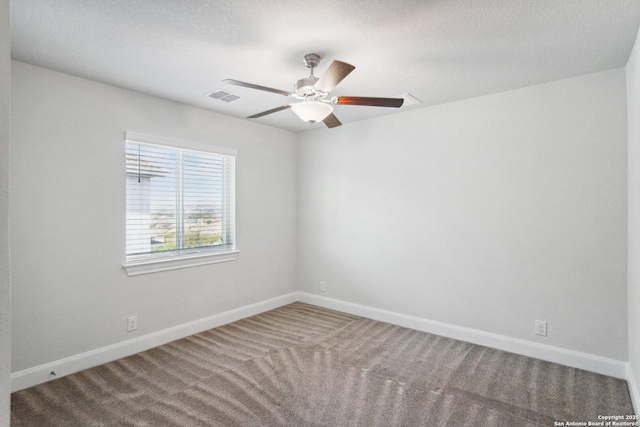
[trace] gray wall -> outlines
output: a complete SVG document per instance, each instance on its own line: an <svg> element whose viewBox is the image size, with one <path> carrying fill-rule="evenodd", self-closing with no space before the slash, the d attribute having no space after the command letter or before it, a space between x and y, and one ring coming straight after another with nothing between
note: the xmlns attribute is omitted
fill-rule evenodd
<svg viewBox="0 0 640 427"><path fill-rule="evenodd" d="M296 175L296 154L295 135L291 133L17 62L12 63L12 168L11 211L13 306L13 368L14 372L254 303L295 291ZM237 149L237 231L240 254L237 261L132 277L128 277L121 266L125 258L125 200L124 131ZM138 315L138 331L126 333L126 317Z"/></svg>
<svg viewBox="0 0 640 427"><path fill-rule="evenodd" d="M11 70L10 49L9 0L0 0L0 426L9 426L10 396L11 348L11 301L9 239L9 149L10 127L10 104L11 82L10 76Z"/></svg>
<svg viewBox="0 0 640 427"><path fill-rule="evenodd" d="M624 68L345 125L330 132L314 131L300 135L298 189L299 289L318 294L318 281L326 281L326 296L396 312L620 360L627 360L626 244L626 121ZM548 321L548 337L533 334L535 319Z"/></svg>
<svg viewBox="0 0 640 427"><path fill-rule="evenodd" d="M640 265L638 261L640 257L640 35L626 66L627 88L628 145L628 283L628 338L629 350L628 359L636 386L640 386ZM635 395L636 404L640 404L640 396ZM636 411L640 411L640 407L635 407Z"/></svg>

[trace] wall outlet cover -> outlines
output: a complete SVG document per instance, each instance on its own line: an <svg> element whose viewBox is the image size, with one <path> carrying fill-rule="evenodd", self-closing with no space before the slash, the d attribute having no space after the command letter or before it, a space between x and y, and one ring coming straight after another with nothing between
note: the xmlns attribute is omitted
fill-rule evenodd
<svg viewBox="0 0 640 427"><path fill-rule="evenodd" d="M127 318L127 332L129 332L133 331L137 329L137 316L131 316Z"/></svg>
<svg viewBox="0 0 640 427"><path fill-rule="evenodd" d="M547 336L547 323L546 321L536 320L535 323L535 329L534 331L536 335Z"/></svg>

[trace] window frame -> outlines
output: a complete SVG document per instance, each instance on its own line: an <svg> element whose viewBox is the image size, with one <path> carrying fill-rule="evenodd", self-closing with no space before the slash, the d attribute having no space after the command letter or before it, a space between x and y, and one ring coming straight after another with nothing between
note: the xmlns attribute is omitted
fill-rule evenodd
<svg viewBox="0 0 640 427"><path fill-rule="evenodd" d="M227 244L222 248L196 248L182 249L179 253L173 252L136 255L127 255L126 230L125 226L125 259L123 266L128 276L132 276L217 263L236 260L239 251L237 247L237 237L234 230L234 238L232 243ZM165 146L170 149L185 150L215 154L225 156L234 157L234 163L237 158L237 150L229 148L205 145L184 141L153 136L132 132L125 132L124 145L128 143L138 143ZM225 186L225 192L234 194L222 214L227 216L232 212L236 213L235 191L236 181L234 172L232 181ZM125 190L125 205L127 201L126 188ZM235 230L236 221L234 217L233 226ZM127 173L125 160L125 178Z"/></svg>

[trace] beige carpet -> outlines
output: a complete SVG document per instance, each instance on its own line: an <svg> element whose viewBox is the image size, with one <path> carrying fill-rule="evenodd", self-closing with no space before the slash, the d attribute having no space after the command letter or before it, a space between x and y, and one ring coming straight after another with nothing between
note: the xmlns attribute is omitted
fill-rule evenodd
<svg viewBox="0 0 640 427"><path fill-rule="evenodd" d="M12 426L309 426L433 426L514 427L553 426L555 421L597 421L597 415L633 414L626 381L613 378L300 303L296 303L211 330L132 356L12 394Z"/></svg>

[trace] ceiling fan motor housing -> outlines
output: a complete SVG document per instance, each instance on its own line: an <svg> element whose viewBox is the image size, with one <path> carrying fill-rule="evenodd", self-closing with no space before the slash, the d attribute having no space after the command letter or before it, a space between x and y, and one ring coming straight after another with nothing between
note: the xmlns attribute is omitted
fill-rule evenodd
<svg viewBox="0 0 640 427"><path fill-rule="evenodd" d="M294 91L298 97L304 98L306 97L319 95L320 93L316 90L314 86L319 79L315 77L308 77L299 80L295 83L294 87Z"/></svg>

